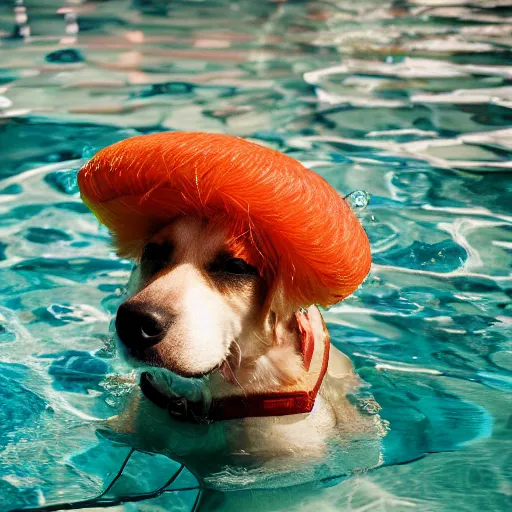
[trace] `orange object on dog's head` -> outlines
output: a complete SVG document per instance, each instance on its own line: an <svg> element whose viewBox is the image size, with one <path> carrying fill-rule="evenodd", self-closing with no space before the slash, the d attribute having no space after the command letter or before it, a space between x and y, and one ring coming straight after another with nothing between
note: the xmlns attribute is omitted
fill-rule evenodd
<svg viewBox="0 0 512 512"><path fill-rule="evenodd" d="M143 246L154 233L180 216L193 215L224 228L233 253L248 260L271 283L281 283L287 298L300 307L315 303L326 306L336 303L352 293L367 275L371 262L369 242L364 230L346 202L325 180L289 156L236 137L216 134L173 132L134 137L101 150L79 171L78 182L83 200L95 214L112 232L120 255L137 258Z"/></svg>

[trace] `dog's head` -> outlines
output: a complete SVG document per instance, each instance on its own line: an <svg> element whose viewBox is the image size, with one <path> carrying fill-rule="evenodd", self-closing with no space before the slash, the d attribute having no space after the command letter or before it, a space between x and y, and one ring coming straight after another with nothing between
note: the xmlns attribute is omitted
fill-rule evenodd
<svg viewBox="0 0 512 512"><path fill-rule="evenodd" d="M144 363L165 368L180 375L190 377L204 375L234 359L254 360L268 349L268 332L276 313L267 306L272 285L258 270L251 255L249 240L228 241L222 229L193 217L183 217L173 222L151 238L142 251L132 281L134 294L119 307L116 320L117 333L129 356Z"/></svg>

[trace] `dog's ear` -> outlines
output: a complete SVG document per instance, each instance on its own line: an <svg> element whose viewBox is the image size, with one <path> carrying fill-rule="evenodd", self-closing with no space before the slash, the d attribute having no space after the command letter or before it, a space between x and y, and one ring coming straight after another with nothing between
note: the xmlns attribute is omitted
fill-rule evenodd
<svg viewBox="0 0 512 512"><path fill-rule="evenodd" d="M295 313L298 308L288 300L282 286L280 286L278 282L274 282L269 288L262 312L268 339L273 339L275 345L281 345L289 342L290 334L296 330L296 326Z"/></svg>
<svg viewBox="0 0 512 512"><path fill-rule="evenodd" d="M286 345L297 345L299 332L295 313L289 313L283 314L282 311L280 315L274 311L271 311L272 333L272 338L275 346Z"/></svg>
<svg viewBox="0 0 512 512"><path fill-rule="evenodd" d="M290 310L290 308L282 308L278 311L272 309L268 314L269 339L273 339L273 344L263 357L258 360L260 370L264 370L265 375L281 385L294 385L300 380L303 373L303 361L300 352L300 337L295 312Z"/></svg>
<svg viewBox="0 0 512 512"><path fill-rule="evenodd" d="M293 385L299 381L303 372L303 362L300 350L300 336L295 313L300 308L288 299L283 287L279 285L279 281L275 280L269 287L263 310L266 339L272 340L272 345L265 354L258 360L259 372L266 376L267 381L277 382L281 385Z"/></svg>

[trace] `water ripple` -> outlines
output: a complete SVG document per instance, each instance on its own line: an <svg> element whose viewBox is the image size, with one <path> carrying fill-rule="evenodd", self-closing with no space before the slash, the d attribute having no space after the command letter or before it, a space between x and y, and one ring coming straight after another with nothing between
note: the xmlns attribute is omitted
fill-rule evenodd
<svg viewBox="0 0 512 512"><path fill-rule="evenodd" d="M384 467L344 481L312 500L317 510L409 509L412 505L425 510L506 510L511 371L512 249L512 35L509 2L497 0L474 2L433 0L301 2L203 1L129 1L17 2L0 4L0 348L0 378L4 392L1 417L0 492L10 507L83 499L99 492L127 454L96 435L95 419L115 414L129 385L120 378L128 371L116 355L108 329L130 271L130 264L114 255L108 236L79 200L75 173L99 149L130 136L167 130L202 130L240 135L291 155L319 173L350 199L368 233L375 258L371 274L357 293L326 313L334 344L350 355L379 405L391 428L384 441ZM196 496L166 494L146 502L149 506L188 510ZM129 475L122 486L147 490L152 478ZM174 471L174 463L163 461L161 471Z"/></svg>

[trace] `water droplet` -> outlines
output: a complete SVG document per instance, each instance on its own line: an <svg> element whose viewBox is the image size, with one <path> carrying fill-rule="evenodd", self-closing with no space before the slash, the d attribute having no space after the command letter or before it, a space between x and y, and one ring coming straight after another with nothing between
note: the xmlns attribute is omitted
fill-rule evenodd
<svg viewBox="0 0 512 512"><path fill-rule="evenodd" d="M370 199L370 194L363 190L357 190L352 192L343 198L347 201L347 202L352 210L357 211L361 211L365 209L369 203Z"/></svg>
<svg viewBox="0 0 512 512"><path fill-rule="evenodd" d="M82 159L88 160L91 159L98 150L99 149L95 147L90 145L85 145L82 151Z"/></svg>
<svg viewBox="0 0 512 512"><path fill-rule="evenodd" d="M78 169L74 169L67 171L60 171L52 172L45 176L44 180L55 189L66 194L73 195L79 193L77 179Z"/></svg>

